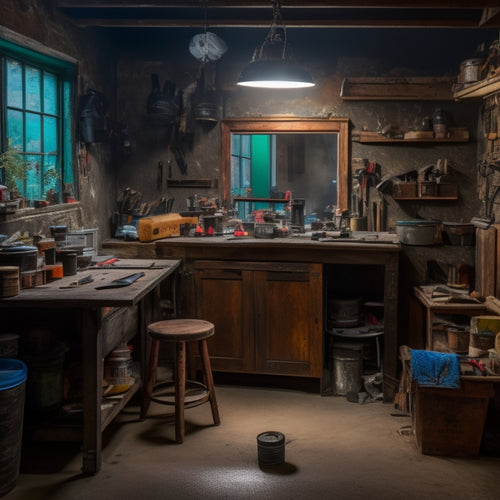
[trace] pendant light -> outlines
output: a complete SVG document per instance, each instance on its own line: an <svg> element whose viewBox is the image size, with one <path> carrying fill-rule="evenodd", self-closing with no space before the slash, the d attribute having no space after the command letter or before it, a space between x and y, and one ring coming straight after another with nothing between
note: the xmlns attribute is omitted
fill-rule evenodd
<svg viewBox="0 0 500 500"><path fill-rule="evenodd" d="M241 86L264 88L274 88L279 89L311 87L315 85L309 73L294 64L287 53L287 37L286 30L281 13L281 0L273 0L273 20L269 31L261 45L256 48L251 61L243 70L238 80L237 84Z"/></svg>

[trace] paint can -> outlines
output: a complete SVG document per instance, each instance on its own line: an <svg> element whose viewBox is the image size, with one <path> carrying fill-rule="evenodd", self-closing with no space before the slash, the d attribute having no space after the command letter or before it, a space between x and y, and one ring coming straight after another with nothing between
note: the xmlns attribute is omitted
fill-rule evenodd
<svg viewBox="0 0 500 500"><path fill-rule="evenodd" d="M285 462L285 436L281 432L273 431L267 431L262 433L257 436L258 456L258 460L259 466L264 468L277 466Z"/></svg>

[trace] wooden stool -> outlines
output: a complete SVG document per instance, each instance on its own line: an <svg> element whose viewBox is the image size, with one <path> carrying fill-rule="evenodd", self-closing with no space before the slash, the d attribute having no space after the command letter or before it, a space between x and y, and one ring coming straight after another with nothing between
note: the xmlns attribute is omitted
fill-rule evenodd
<svg viewBox="0 0 500 500"><path fill-rule="evenodd" d="M174 319L155 322L147 326L147 331L152 340L149 363L145 380L143 384L143 399L141 409L141 419L145 418L151 401L162 404L175 405L175 440L179 443L183 442L185 429L184 416L184 408L189 408L210 401L214 424L219 425L220 421L206 339L214 334L214 325L208 321L193 319ZM175 343L175 358L174 381L175 395L172 401L160 395L154 396L152 391L157 390L162 386L171 385L171 382L156 383L156 374L160 341ZM204 384L186 380L186 343L197 341L202 365ZM203 389L204 395L192 399L186 397L186 382Z"/></svg>

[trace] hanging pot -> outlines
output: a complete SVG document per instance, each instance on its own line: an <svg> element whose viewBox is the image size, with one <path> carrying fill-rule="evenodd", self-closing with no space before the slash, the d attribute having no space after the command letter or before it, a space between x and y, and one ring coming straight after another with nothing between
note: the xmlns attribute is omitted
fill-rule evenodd
<svg viewBox="0 0 500 500"><path fill-rule="evenodd" d="M215 91L207 91L205 87L205 72L203 67L198 84L198 101L194 108L194 118L199 121L210 122L217 122L220 118L220 107L218 101L218 97Z"/></svg>

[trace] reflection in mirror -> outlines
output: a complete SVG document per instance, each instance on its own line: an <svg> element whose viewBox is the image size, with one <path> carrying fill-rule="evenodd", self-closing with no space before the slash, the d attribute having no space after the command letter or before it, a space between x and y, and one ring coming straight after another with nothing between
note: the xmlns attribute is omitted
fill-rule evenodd
<svg viewBox="0 0 500 500"><path fill-rule="evenodd" d="M290 197L294 200L302 200L304 216L321 217L331 212L335 206L346 210L348 197L347 176L347 119L327 120L301 119L237 119L223 121L222 126L224 199L237 210L237 217L248 221L253 210L269 208L280 211L285 205L275 201ZM244 197L253 199L252 203L236 201Z"/></svg>
<svg viewBox="0 0 500 500"><path fill-rule="evenodd" d="M288 190L295 200L304 200L303 205L304 214L314 218L328 216L337 206L337 153L338 134L238 134L232 133L231 138L231 193L232 197L249 196L257 198L285 199ZM235 205L238 218L247 219L252 209L269 207L269 203L258 203L252 204L240 202ZM279 210L279 203L274 207Z"/></svg>

